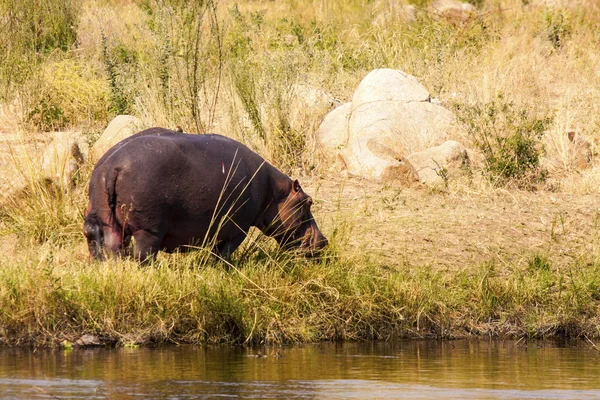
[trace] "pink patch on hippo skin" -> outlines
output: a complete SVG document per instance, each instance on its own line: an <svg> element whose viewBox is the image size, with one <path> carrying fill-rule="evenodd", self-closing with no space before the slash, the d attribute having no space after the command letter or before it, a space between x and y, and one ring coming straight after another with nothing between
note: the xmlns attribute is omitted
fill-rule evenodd
<svg viewBox="0 0 600 400"><path fill-rule="evenodd" d="M117 232L110 228L103 228L104 240L104 245L107 250L113 253L119 252L122 246L122 242L121 235Z"/></svg>

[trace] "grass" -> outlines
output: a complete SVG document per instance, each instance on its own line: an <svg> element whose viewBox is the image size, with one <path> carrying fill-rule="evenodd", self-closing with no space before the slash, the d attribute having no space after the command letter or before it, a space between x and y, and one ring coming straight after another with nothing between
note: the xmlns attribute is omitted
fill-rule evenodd
<svg viewBox="0 0 600 400"><path fill-rule="evenodd" d="M279 251L273 241L254 233L228 264L210 257L204 248L187 254L161 255L149 265L141 266L132 260L90 261L81 228L86 188L81 186L68 194L51 186L32 184L27 195L13 198L14 203L3 208L1 231L3 238L14 238L0 258L0 343L7 345L57 345L65 341L72 342L84 333L94 334L106 342L124 345L159 343L217 343L244 344L406 338L453 338L469 336L546 338L559 336L599 338L597 306L600 295L600 265L593 251L580 250L580 240L569 234L573 226L572 215L560 215L543 234L550 246L533 251L524 242L521 257L512 260L508 254L484 255L472 263L456 263L450 269L435 261L441 254L418 245L412 249L428 253L432 261L419 261L390 240L391 234L382 231L378 238L390 241L391 249L376 251L378 237L364 227L377 225L377 215L383 211L396 216L417 198L426 199L430 206L444 209L450 220L462 210L451 211L442 202L458 203L441 195L385 189L375 195L372 187L353 201L357 184L350 181L338 199L330 202L339 186L324 183L310 191L318 201L314 213L332 244L322 258L308 259ZM438 235L433 245L452 249L451 239L460 228L445 233L443 227L414 222L423 235ZM509 215L512 211L496 198L497 207ZM581 226L584 236L598 228ZM358 211L356 205L364 202L372 206ZM89 176L91 166L85 165L82 176ZM429 212L407 211L414 217ZM395 235L404 234L396 228Z"/></svg>
<svg viewBox="0 0 600 400"><path fill-rule="evenodd" d="M54 345L65 340L73 341L83 333L93 333L106 341L124 344L171 343L278 343L326 340L359 340L401 338L450 338L474 335L480 336L545 338L557 336L579 336L598 337L597 301L600 296L600 264L575 263L564 268L555 268L547 261L534 257L526 264L501 271L492 262L450 274L426 267L408 267L385 268L374 260L343 257L331 255L317 261L307 261L269 252L256 254L241 262L236 262L229 273L220 265L198 263L199 254L166 256L143 268L132 262L89 263L80 245L75 253L62 247L45 245L34 252L21 252L22 259L2 264L0 275L0 342L11 345L36 344Z"/></svg>
<svg viewBox="0 0 600 400"><path fill-rule="evenodd" d="M566 8L535 7L518 0L475 0L479 15L463 22L432 18L427 11L428 1L406 1L416 6L412 23L395 2L354 0L257 2L253 1L188 3L167 0L121 1L88 0L78 5L68 2L17 2L0 0L0 27L7 28L0 45L0 109L0 147L6 150L5 133L16 134L31 156L10 158L0 151L2 180L23 171L27 189L20 195L0 195L0 343L55 345L88 332L114 343L244 343L475 336L543 337L564 336L599 338L598 322L599 279L597 212L599 175L597 169L575 170L566 133L572 131L588 139L595 154L600 124L598 76L600 32L600 8L591 0ZM258 238L235 253L230 271L203 252L159 257L152 265L141 267L129 260L90 263L82 231L82 217L86 202L85 185L93 165L84 164L79 187L66 191L40 182L32 164L52 130L78 130L90 133L90 142L115 114L127 111L141 118L146 126L182 127L186 132L218 132L239 139L290 175L303 177L316 201L314 214L332 246L323 259L308 260L279 252L271 241ZM475 151L468 181L448 177L443 188L391 188L340 177L318 150L314 133L334 102L348 102L361 79L374 68L398 68L417 77L438 101L454 108L462 124L452 136Z"/></svg>

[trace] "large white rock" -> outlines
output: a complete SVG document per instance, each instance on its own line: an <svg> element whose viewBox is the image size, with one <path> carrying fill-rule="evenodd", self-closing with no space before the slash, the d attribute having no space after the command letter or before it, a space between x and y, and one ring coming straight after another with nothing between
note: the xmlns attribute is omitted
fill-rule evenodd
<svg viewBox="0 0 600 400"><path fill-rule="evenodd" d="M53 139L46 147L42 155L41 161L40 178L47 179L52 181L66 189L71 187L84 161L84 152L87 148L84 143L84 139L80 132L57 132L53 134Z"/></svg>
<svg viewBox="0 0 600 400"><path fill-rule="evenodd" d="M436 0L429 6L429 12L435 17L441 17L454 22L463 22L475 15L477 10L472 4L455 0Z"/></svg>
<svg viewBox="0 0 600 400"><path fill-rule="evenodd" d="M142 121L137 117L126 115L119 115L113 119L100 137L93 146L91 150L91 159L96 162L107 150L122 140L140 131L143 127Z"/></svg>
<svg viewBox="0 0 600 400"><path fill-rule="evenodd" d="M321 148L327 151L336 151L348 143L348 122L351 111L352 102L348 102L332 110L324 119L320 125L317 134L317 140Z"/></svg>
<svg viewBox="0 0 600 400"><path fill-rule="evenodd" d="M342 159L345 167L350 174L381 182L395 181L408 183L418 179L418 175L405 159L407 155L441 144L445 141L449 130L456 119L453 113L438 104L431 103L428 91L412 76L401 71L390 69L379 69L371 72L360 83L353 96L352 102L333 110L324 120L318 130L317 137L323 151L331 159Z"/></svg>
<svg viewBox="0 0 600 400"><path fill-rule="evenodd" d="M358 108L373 102L388 101L410 102L421 101L428 101L430 97L428 92L425 87L420 84L416 78L399 70L389 69L377 69L372 71L361 81L354 94L352 99L353 107L353 111Z"/></svg>

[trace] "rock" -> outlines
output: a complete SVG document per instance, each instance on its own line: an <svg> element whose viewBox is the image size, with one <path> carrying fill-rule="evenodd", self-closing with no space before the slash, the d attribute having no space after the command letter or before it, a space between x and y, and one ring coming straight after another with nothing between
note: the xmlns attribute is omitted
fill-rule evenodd
<svg viewBox="0 0 600 400"><path fill-rule="evenodd" d="M75 345L83 347L101 346L104 345L99 339L99 338L93 335L87 334L85 334L75 342Z"/></svg>
<svg viewBox="0 0 600 400"><path fill-rule="evenodd" d="M445 139L447 130L456 118L452 113L439 105L431 104L429 93L414 77L397 70L384 69L371 72L359 85L353 97L351 113L348 124L349 137L348 150L342 153L349 173L380 181L390 176L386 171L394 167L400 168L403 157L414 152L442 143ZM380 162L385 159L385 163Z"/></svg>
<svg viewBox="0 0 600 400"><path fill-rule="evenodd" d="M364 105L368 105L374 102L388 101L407 102L412 102L429 101L430 96L426 88L418 82L416 78L399 70L389 69L374 69L361 81L352 98L353 112Z"/></svg>
<svg viewBox="0 0 600 400"><path fill-rule="evenodd" d="M91 149L90 158L94 161L98 160L105 152L117 143L126 138L142 130L143 126L142 121L137 117L126 115L119 115L113 119L100 137Z"/></svg>
<svg viewBox="0 0 600 400"><path fill-rule="evenodd" d="M317 139L318 143L322 149L329 149L335 151L339 149L348 142L348 122L351 110L352 103L348 102L336 108L329 113L321 123L317 132Z"/></svg>
<svg viewBox="0 0 600 400"><path fill-rule="evenodd" d="M42 155L41 161L40 178L44 179L48 179L59 185L64 189L68 189L72 187L79 171L84 162L84 155L82 150L88 149L85 145L83 136L78 132L59 132L54 133L53 140L46 147Z"/></svg>
<svg viewBox="0 0 600 400"><path fill-rule="evenodd" d="M464 146L456 141L447 141L441 145L421 151L413 153L406 157L405 161L411 164L422 183L436 183L441 182L466 162L469 163L469 157Z"/></svg>
<svg viewBox="0 0 600 400"><path fill-rule="evenodd" d="M361 138L371 138L392 149L402 156L440 144L446 139L447 131L455 119L454 114L442 107L425 101L421 102L398 102L382 101L368 103L354 109L349 120L349 131L350 141L357 141Z"/></svg>
<svg viewBox="0 0 600 400"><path fill-rule="evenodd" d="M342 162L348 173L376 181L409 184L419 179L418 175L405 156L443 143L456 118L453 113L438 104L432 104L427 90L412 76L398 70L388 69L378 69L368 74L359 85L353 96L352 102L330 112L319 127L317 138L324 153L331 159L341 158Z"/></svg>
<svg viewBox="0 0 600 400"><path fill-rule="evenodd" d="M589 168L591 165L593 155L590 142L586 140L583 136L579 135L572 131L567 134L570 144L569 151L569 158L575 168L581 170Z"/></svg>
<svg viewBox="0 0 600 400"><path fill-rule="evenodd" d="M402 23L412 23L416 22L416 7L413 5L405 5L395 0L376 0L373 6L373 12L374 16L372 24L376 26L382 27L389 24L401 22Z"/></svg>
<svg viewBox="0 0 600 400"><path fill-rule="evenodd" d="M343 150L340 154L346 169L350 174L360 176L374 181L397 184L403 186L409 186L419 181L418 176L412 165L403 161L400 155L392 149L380 144L377 140L366 138L361 140L353 141L350 148Z"/></svg>
<svg viewBox="0 0 600 400"><path fill-rule="evenodd" d="M432 16L439 18L443 18L450 21L461 23L466 21L476 14L476 8L472 4L454 0L436 0L429 6L429 11Z"/></svg>
<svg viewBox="0 0 600 400"><path fill-rule="evenodd" d="M579 0L531 0L529 3L530 6L537 7L554 8L558 9L565 8L572 8L579 7L585 4L585 1Z"/></svg>
<svg viewBox="0 0 600 400"><path fill-rule="evenodd" d="M284 43L288 46L295 46L299 44L298 36L289 34L284 36Z"/></svg>
<svg viewBox="0 0 600 400"><path fill-rule="evenodd" d="M546 152L540 161L540 166L554 175L558 175L566 173L573 170L583 170L592 167L593 153L591 143L583 136L571 131L566 133L563 131L550 131L545 134L542 140Z"/></svg>

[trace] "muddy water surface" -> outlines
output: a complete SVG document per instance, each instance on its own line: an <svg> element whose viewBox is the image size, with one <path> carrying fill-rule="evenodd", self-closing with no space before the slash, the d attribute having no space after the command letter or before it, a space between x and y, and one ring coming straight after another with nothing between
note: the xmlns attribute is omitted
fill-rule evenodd
<svg viewBox="0 0 600 400"><path fill-rule="evenodd" d="M459 399L583 399L600 398L600 353L589 344L581 342L563 344L549 343L523 345L515 342L459 341L451 342L412 341L408 342L323 344L257 348L172 346L156 348L142 348L47 350L0 349L0 399L76 399L131 398L182 399L215 398L347 399L355 398L381 399L392 398L423 399L436 398Z"/></svg>

